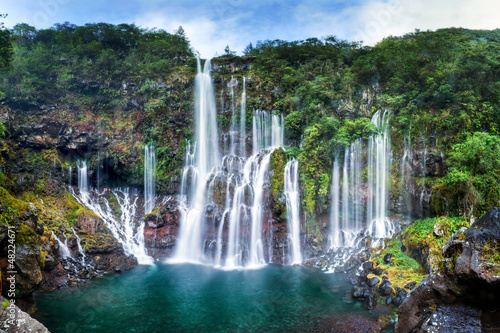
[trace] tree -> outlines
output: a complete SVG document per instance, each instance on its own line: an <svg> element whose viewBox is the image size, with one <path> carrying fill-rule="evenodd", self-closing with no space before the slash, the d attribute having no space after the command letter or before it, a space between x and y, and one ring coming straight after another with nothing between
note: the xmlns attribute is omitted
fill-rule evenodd
<svg viewBox="0 0 500 333"><path fill-rule="evenodd" d="M174 31L175 35L180 36L178 37L186 38L186 35L184 30L182 26L179 26L177 30Z"/></svg>
<svg viewBox="0 0 500 333"><path fill-rule="evenodd" d="M235 51L231 51L229 47L229 45L227 45L224 51L225 51L224 57L225 56L233 56L237 53Z"/></svg>
<svg viewBox="0 0 500 333"><path fill-rule="evenodd" d="M13 49L11 35L10 31L4 28L4 23L0 21L0 71L10 69L13 57ZM4 18L7 17L7 14L0 14L0 18Z"/></svg>
<svg viewBox="0 0 500 333"><path fill-rule="evenodd" d="M243 52L244 55L247 55L251 53L254 48L252 43L249 43L246 47Z"/></svg>

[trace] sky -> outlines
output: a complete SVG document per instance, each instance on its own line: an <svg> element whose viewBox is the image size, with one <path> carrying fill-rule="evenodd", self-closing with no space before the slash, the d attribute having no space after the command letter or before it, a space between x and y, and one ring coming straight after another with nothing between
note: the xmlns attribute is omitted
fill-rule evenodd
<svg viewBox="0 0 500 333"><path fill-rule="evenodd" d="M330 0L215 0L211 1L175 0L164 1L156 0L2 0L10 3L6 6L0 5L0 13L7 13L8 17L3 20L8 28L18 23L27 23L38 28L50 28L53 24L67 21L79 25L102 22L117 24L124 23L134 23L143 28L159 28L171 32L182 26L192 46L204 58L222 54L226 46L240 54L251 41L255 45L258 40L301 40L311 37L333 36L350 41L362 41L364 45L373 45L390 35L397 36L417 30L432 30L448 27L462 27L472 29L493 29L500 28L500 0L352 0L348 1Z"/></svg>

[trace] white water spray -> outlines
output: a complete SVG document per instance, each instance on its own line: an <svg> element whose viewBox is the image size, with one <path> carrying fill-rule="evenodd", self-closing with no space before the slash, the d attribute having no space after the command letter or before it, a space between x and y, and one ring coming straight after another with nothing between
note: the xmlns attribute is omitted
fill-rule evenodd
<svg viewBox="0 0 500 333"><path fill-rule="evenodd" d="M302 258L300 242L300 200L298 180L298 163L294 158L293 160L288 161L285 167L284 174L284 188L286 199L286 207L288 238L289 263L294 264L299 264L302 262Z"/></svg>
<svg viewBox="0 0 500 333"><path fill-rule="evenodd" d="M148 214L152 211L155 206L155 186L156 176L155 153L155 149L154 145L146 145L144 152L144 215Z"/></svg>

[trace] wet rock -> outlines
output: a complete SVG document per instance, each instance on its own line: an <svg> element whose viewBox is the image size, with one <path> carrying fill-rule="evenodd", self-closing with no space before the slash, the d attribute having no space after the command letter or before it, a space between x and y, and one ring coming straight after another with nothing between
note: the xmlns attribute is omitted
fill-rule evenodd
<svg viewBox="0 0 500 333"><path fill-rule="evenodd" d="M371 261L367 261L362 264L362 267L364 271L369 273L373 271L374 263Z"/></svg>
<svg viewBox="0 0 500 333"><path fill-rule="evenodd" d="M365 298L363 303L363 307L368 310L372 310L376 308L377 304L377 298L375 294L371 293L368 297Z"/></svg>
<svg viewBox="0 0 500 333"><path fill-rule="evenodd" d="M406 289L410 289L411 290L416 286L416 282L411 282L407 284L403 287Z"/></svg>
<svg viewBox="0 0 500 333"><path fill-rule="evenodd" d="M393 290L391 286L392 285L391 282L387 281L384 281L379 287L379 294L382 296L389 296L393 294Z"/></svg>
<svg viewBox="0 0 500 333"><path fill-rule="evenodd" d="M101 218L87 211L83 211L75 217L75 226L77 230L82 233L92 234L91 235L101 232L106 232L107 230L104 223Z"/></svg>
<svg viewBox="0 0 500 333"><path fill-rule="evenodd" d="M42 274L40 268L38 259L40 255L39 248L36 246L32 246L27 243L17 245L16 250L16 258L15 263L18 273L16 277L16 288L22 291L23 295L31 294L36 286L42 281Z"/></svg>
<svg viewBox="0 0 500 333"><path fill-rule="evenodd" d="M378 276L382 275L383 271L384 270L380 267L378 267L373 270L373 274L378 275Z"/></svg>
<svg viewBox="0 0 500 333"><path fill-rule="evenodd" d="M355 298L360 298L364 297L364 295L366 290L367 289L359 286L357 286L353 288L352 295Z"/></svg>
<svg viewBox="0 0 500 333"><path fill-rule="evenodd" d="M386 264L390 263L390 262L392 258L392 253L388 253L384 256L383 260L385 264L386 262Z"/></svg>
<svg viewBox="0 0 500 333"><path fill-rule="evenodd" d="M14 303L10 303L10 305L4 310L0 309L0 318L3 318L0 322L0 332L11 333L29 333L33 332L40 333L50 333L46 327L42 324L33 318L27 313L18 308ZM6 300L4 297L0 297L0 301L3 302ZM14 320L10 321L8 320L11 319L10 315L14 315Z"/></svg>
<svg viewBox="0 0 500 333"><path fill-rule="evenodd" d="M380 282L380 279L376 277L371 277L373 278L368 279L367 283L369 287L372 287L376 285Z"/></svg>

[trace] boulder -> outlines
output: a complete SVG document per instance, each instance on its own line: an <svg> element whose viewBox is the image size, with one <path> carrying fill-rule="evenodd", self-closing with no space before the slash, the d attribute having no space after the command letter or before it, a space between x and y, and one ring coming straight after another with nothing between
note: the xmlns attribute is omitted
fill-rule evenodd
<svg viewBox="0 0 500 333"><path fill-rule="evenodd" d="M463 228L453 235L445 244L442 249L445 259L440 263L441 271L435 272L423 279L421 283L412 289L413 283L408 284L404 287L412 290L408 297L400 306L398 310L399 319L396 328L396 332L500 332L500 312L498 308L500 297L500 263L498 259L500 252L500 207L495 207L467 229ZM396 298L392 302L397 305Z"/></svg>

